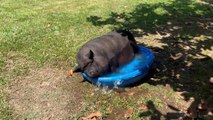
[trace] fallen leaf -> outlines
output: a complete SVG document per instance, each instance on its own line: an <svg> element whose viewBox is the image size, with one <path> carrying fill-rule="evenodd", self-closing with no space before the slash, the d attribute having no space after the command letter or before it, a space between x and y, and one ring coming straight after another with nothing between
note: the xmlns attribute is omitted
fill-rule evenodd
<svg viewBox="0 0 213 120"><path fill-rule="evenodd" d="M136 93L135 92L132 92L128 93L128 96L132 96Z"/></svg>
<svg viewBox="0 0 213 120"><path fill-rule="evenodd" d="M93 92L89 95L94 96L95 93Z"/></svg>
<svg viewBox="0 0 213 120"><path fill-rule="evenodd" d="M178 53L176 54L174 55L176 56L171 55L170 57L174 60L180 59L183 55L182 53Z"/></svg>
<svg viewBox="0 0 213 120"><path fill-rule="evenodd" d="M176 74L176 78L179 79L180 79L180 74Z"/></svg>
<svg viewBox="0 0 213 120"><path fill-rule="evenodd" d="M132 114L134 110L133 108L129 108L126 112L124 116L126 119L127 117L127 119L132 117Z"/></svg>
<svg viewBox="0 0 213 120"><path fill-rule="evenodd" d="M199 104L197 108L199 110L206 110L207 108L205 105Z"/></svg>
<svg viewBox="0 0 213 120"><path fill-rule="evenodd" d="M142 104L139 108L139 110L147 110L148 108L146 105Z"/></svg>
<svg viewBox="0 0 213 120"><path fill-rule="evenodd" d="M213 84L213 78L212 76L209 80L210 83Z"/></svg>
<svg viewBox="0 0 213 120"><path fill-rule="evenodd" d="M43 120L51 120L52 116L51 114L48 114L46 118Z"/></svg>
<svg viewBox="0 0 213 120"><path fill-rule="evenodd" d="M107 109L108 113L112 113L113 110L111 106Z"/></svg>
<svg viewBox="0 0 213 120"><path fill-rule="evenodd" d="M72 76L73 75L73 71L72 70L68 70L67 72L66 70L66 73L68 76Z"/></svg>
<svg viewBox="0 0 213 120"><path fill-rule="evenodd" d="M173 29L176 30L181 28L182 27L176 26L174 26Z"/></svg>
<svg viewBox="0 0 213 120"><path fill-rule="evenodd" d="M204 99L202 99L200 104L198 104L197 109L200 110L205 110L203 111L207 110L208 106L207 108L208 104L207 106L208 102L208 100Z"/></svg>
<svg viewBox="0 0 213 120"><path fill-rule="evenodd" d="M139 110L147 110L149 108L142 102L144 101L139 101L141 100L137 101L137 103L139 106Z"/></svg>
<svg viewBox="0 0 213 120"><path fill-rule="evenodd" d="M98 118L102 118L102 114L99 112L94 112L85 117L82 117L82 120L97 120Z"/></svg>
<svg viewBox="0 0 213 120"><path fill-rule="evenodd" d="M212 111L208 111L207 115L212 116L213 116L213 112Z"/></svg>
<svg viewBox="0 0 213 120"><path fill-rule="evenodd" d="M185 51L186 50L190 50L190 47L188 46L184 46Z"/></svg>
<svg viewBox="0 0 213 120"><path fill-rule="evenodd" d="M137 102L138 105L143 104L143 102L139 100Z"/></svg>
<svg viewBox="0 0 213 120"><path fill-rule="evenodd" d="M150 78L150 80L157 81L161 80L160 79L156 78Z"/></svg>
<svg viewBox="0 0 213 120"><path fill-rule="evenodd" d="M173 23L169 21L168 20L167 24L170 25Z"/></svg>
<svg viewBox="0 0 213 120"><path fill-rule="evenodd" d="M188 67L192 66L192 62L188 61L185 62L187 67Z"/></svg>
<svg viewBox="0 0 213 120"><path fill-rule="evenodd" d="M158 68L155 69L157 70L155 71L160 72L160 69Z"/></svg>

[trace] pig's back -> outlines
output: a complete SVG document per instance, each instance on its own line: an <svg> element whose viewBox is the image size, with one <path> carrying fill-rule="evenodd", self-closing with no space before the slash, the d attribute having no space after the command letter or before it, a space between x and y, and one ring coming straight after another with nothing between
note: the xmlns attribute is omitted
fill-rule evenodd
<svg viewBox="0 0 213 120"><path fill-rule="evenodd" d="M128 37L125 37L120 34L116 32L112 32L108 34L97 38L93 40L88 42L87 45L94 53L95 55L100 56L98 55L107 57L108 60L109 58L109 60L122 53L122 51L124 51L127 47L129 50L130 41L129 43Z"/></svg>

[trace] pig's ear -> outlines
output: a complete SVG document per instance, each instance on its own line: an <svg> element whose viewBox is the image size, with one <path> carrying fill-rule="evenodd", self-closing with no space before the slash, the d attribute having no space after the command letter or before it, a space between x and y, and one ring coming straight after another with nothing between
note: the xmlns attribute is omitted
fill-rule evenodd
<svg viewBox="0 0 213 120"><path fill-rule="evenodd" d="M94 54L92 50L89 50L88 57L89 59L93 60L94 56Z"/></svg>

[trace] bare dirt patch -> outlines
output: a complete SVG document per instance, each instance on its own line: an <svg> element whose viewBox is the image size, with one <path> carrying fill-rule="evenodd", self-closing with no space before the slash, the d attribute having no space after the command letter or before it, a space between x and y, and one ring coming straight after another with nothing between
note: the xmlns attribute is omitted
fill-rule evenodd
<svg viewBox="0 0 213 120"><path fill-rule="evenodd" d="M56 68L48 67L42 67L44 68L30 69L28 75L22 76L17 77L11 85L8 90L9 96L9 102L13 109L14 109L14 113L18 115L18 118L25 119L65 119L69 118L73 114L77 113L83 109L84 103L82 98L83 90L86 90L80 88L84 87L85 88L84 84L79 82L83 79L79 76L76 76L71 78L66 76L65 71Z"/></svg>

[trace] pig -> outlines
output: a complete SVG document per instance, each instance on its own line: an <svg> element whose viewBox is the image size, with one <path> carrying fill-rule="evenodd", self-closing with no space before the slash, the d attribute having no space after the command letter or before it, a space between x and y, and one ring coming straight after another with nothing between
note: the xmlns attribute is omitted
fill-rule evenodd
<svg viewBox="0 0 213 120"><path fill-rule="evenodd" d="M137 44L133 34L126 30L117 30L106 34L106 35L101 36L91 40L84 44L79 50L76 57L78 66L73 70L74 74L76 72L82 72L86 73L89 77L93 78L98 77L108 72L115 72L119 67L124 65L131 61L134 57L135 53L137 53Z"/></svg>

